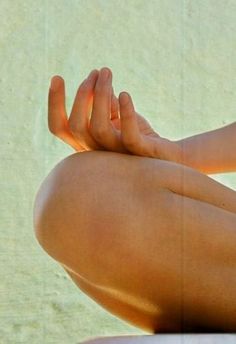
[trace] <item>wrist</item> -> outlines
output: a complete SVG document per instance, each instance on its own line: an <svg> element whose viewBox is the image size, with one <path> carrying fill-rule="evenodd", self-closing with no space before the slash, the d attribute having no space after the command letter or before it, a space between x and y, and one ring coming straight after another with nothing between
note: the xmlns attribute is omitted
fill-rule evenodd
<svg viewBox="0 0 236 344"><path fill-rule="evenodd" d="M206 174L210 173L208 167L202 164L201 157L201 150L196 150L193 144L193 142L189 141L189 137L185 139L181 139L181 140L174 141L177 145L179 147L180 153L180 163L198 171L202 173Z"/></svg>
<svg viewBox="0 0 236 344"><path fill-rule="evenodd" d="M177 162L179 163L187 166L192 167L192 163L190 157L187 147L187 145L184 139L180 139L182 140L171 141L175 144L176 148L176 155L178 160Z"/></svg>

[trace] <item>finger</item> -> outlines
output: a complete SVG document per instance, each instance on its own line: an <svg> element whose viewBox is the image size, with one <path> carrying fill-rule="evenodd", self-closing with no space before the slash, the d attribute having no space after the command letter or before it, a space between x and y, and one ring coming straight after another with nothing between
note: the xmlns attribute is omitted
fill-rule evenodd
<svg viewBox="0 0 236 344"><path fill-rule="evenodd" d="M68 122L71 131L73 135L79 143L88 149L99 149L99 146L90 134L88 129L89 125L89 118L92 104L93 100L93 93L97 78L98 78L98 70L94 69L90 74L87 79L82 82L77 91L70 116Z"/></svg>
<svg viewBox="0 0 236 344"><path fill-rule="evenodd" d="M54 76L51 81L51 85L49 90L48 103L48 126L50 131L55 135L60 132L60 131L65 130L65 124L67 120L67 116L65 106L65 91L64 80L59 76Z"/></svg>
<svg viewBox="0 0 236 344"><path fill-rule="evenodd" d="M112 124L115 129L120 131L121 127L120 128L120 123L119 106L119 102L117 97L115 96L113 86L112 88L112 92L111 109L111 120Z"/></svg>
<svg viewBox="0 0 236 344"><path fill-rule="evenodd" d="M56 75L51 79L51 85L49 89L48 98L48 127L51 133L70 145L77 151L84 150L82 146L76 142L73 136L70 132L67 123L67 117L65 105L65 86L64 81L61 77Z"/></svg>
<svg viewBox="0 0 236 344"><path fill-rule="evenodd" d="M98 80L97 80L94 92L93 110L92 111L90 125L90 131L95 140L104 147L109 150L118 151L123 151L124 148L118 136L111 123L110 116L111 118L111 106L112 84L112 74L109 68L102 68L99 74Z"/></svg>
<svg viewBox="0 0 236 344"><path fill-rule="evenodd" d="M116 96L115 96L113 87L112 86L112 91L111 108L111 120L118 118L119 118L119 102Z"/></svg>
<svg viewBox="0 0 236 344"><path fill-rule="evenodd" d="M120 118L118 117L113 119L112 118L111 122L116 131L120 131L121 129Z"/></svg>
<svg viewBox="0 0 236 344"><path fill-rule="evenodd" d="M131 153L138 154L140 155L142 152L143 140L139 130L136 113L134 107L131 96L126 92L122 92L119 96L120 111L121 125L121 138L124 145Z"/></svg>

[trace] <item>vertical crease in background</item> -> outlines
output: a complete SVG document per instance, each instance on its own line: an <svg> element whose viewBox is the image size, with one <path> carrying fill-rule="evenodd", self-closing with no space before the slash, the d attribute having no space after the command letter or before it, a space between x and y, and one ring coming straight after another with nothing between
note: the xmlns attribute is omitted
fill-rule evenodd
<svg viewBox="0 0 236 344"><path fill-rule="evenodd" d="M181 51L182 58L181 81L181 120L181 134L182 138L185 131L184 125L185 121L185 52L186 54L185 47L185 0L182 0L182 53ZM182 239L181 242L181 295L181 318L182 330L185 326L185 318L184 295L184 290L185 268L185 249L184 251L185 245L185 230L184 203L184 197L182 197L182 205L181 228L182 233L181 237ZM183 190L184 190L185 177L184 174L184 168L181 175L181 179ZM184 342L184 337L181 337L181 342Z"/></svg>
<svg viewBox="0 0 236 344"><path fill-rule="evenodd" d="M48 0L44 0L44 24L45 22L44 29L44 69L45 73L44 78L44 83L45 85L45 81L48 81L49 74L48 61L48 48L49 22L49 15ZM46 342L45 339L46 335L45 322L47 322L46 316L47 317L45 310L44 304L42 301L41 308L41 313L43 317L42 325L43 341ZM43 275L42 277L43 281L42 283L43 289L43 294L44 300L46 295L45 290L46 277L45 279ZM46 170L45 157L45 155L43 160L44 164L44 171ZM47 102L47 94L45 97ZM44 106L43 109L45 108ZM46 104L47 107L47 103Z"/></svg>

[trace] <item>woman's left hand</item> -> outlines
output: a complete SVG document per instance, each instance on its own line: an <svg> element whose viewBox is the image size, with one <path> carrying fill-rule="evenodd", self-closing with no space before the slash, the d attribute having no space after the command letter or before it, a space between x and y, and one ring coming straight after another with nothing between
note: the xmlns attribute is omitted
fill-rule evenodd
<svg viewBox="0 0 236 344"><path fill-rule="evenodd" d="M78 151L99 150L109 150L126 153L127 151L121 141L119 126L119 106L118 101L114 94L112 84L112 72L107 68L103 68L100 72L97 70L93 70L88 77L80 85L77 91L69 118L68 119L65 103L65 84L63 79L59 76L53 76L48 96L48 125L50 132ZM103 71L108 72L108 77L104 78Z"/></svg>
<svg viewBox="0 0 236 344"><path fill-rule="evenodd" d="M113 92L112 81L112 71L108 68L103 68L99 71L94 69L88 77L80 85L77 92L69 119L67 117L65 106L65 91L64 80L58 76L54 77L49 91L48 106L48 122L49 130L55 135L71 146L77 151L94 150L107 150L117 152L157 158L179 162L181 159L181 148L179 144L159 136L153 129L147 120L135 111L131 96L126 92L121 92L118 99Z"/></svg>

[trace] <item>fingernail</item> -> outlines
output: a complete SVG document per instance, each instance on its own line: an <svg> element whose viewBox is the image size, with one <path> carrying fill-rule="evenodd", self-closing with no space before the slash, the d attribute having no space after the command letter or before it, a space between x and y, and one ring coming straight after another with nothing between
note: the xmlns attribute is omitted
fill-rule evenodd
<svg viewBox="0 0 236 344"><path fill-rule="evenodd" d="M95 75L96 74L94 73L98 71L95 69L93 70L92 70L87 79L88 80L92 80Z"/></svg>
<svg viewBox="0 0 236 344"><path fill-rule="evenodd" d="M110 75L110 70L107 68L102 68L100 72L101 73L100 76L101 74L101 79L102 81L106 81Z"/></svg>
<svg viewBox="0 0 236 344"><path fill-rule="evenodd" d="M51 80L51 84L50 86L51 90L55 91L58 90L58 89L60 85L60 79L56 76L54 76Z"/></svg>
<svg viewBox="0 0 236 344"><path fill-rule="evenodd" d="M121 93L119 97L119 98L121 105L125 106L130 100L130 97L128 93Z"/></svg>

